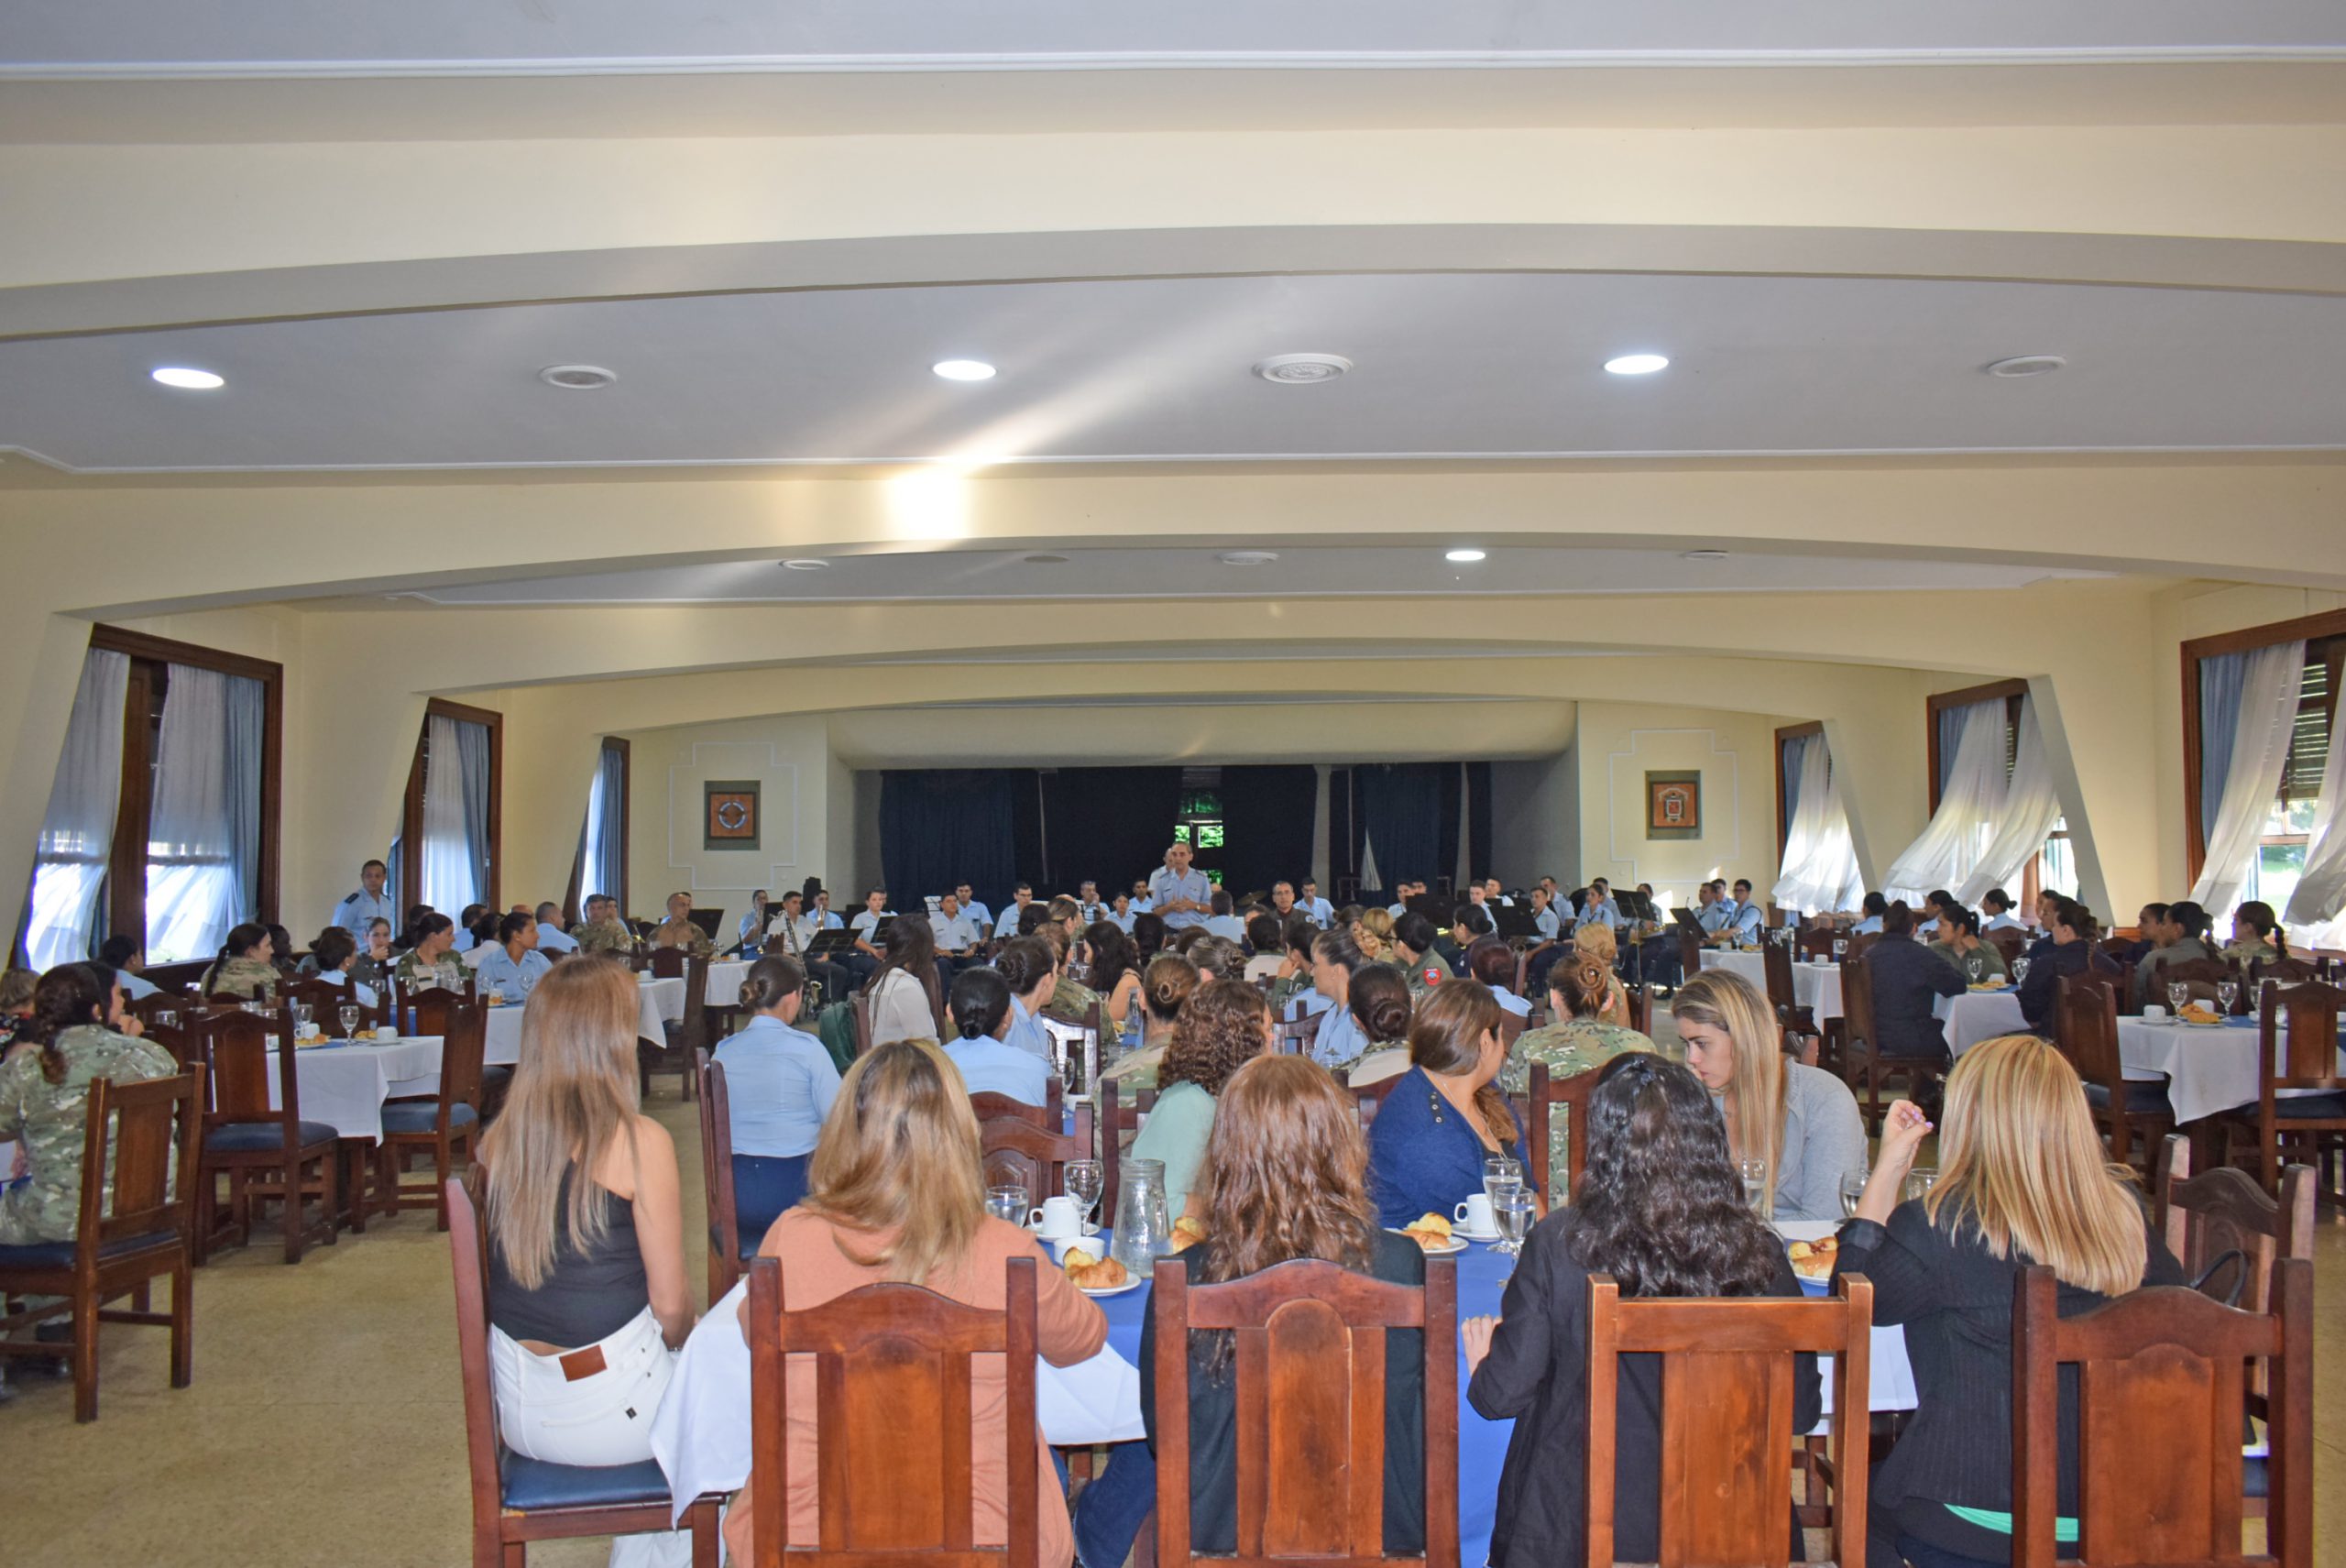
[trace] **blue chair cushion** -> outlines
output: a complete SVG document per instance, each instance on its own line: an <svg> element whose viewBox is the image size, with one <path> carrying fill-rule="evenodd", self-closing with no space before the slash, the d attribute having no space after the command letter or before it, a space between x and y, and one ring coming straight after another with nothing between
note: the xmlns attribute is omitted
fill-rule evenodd
<svg viewBox="0 0 2346 1568"><path fill-rule="evenodd" d="M606 1467L572 1466L539 1461L509 1452L502 1456L503 1507L520 1511L669 1503L671 1496L670 1483L655 1460Z"/></svg>
<svg viewBox="0 0 2346 1568"><path fill-rule="evenodd" d="M2242 1462L2242 1486L2243 1497L2251 1498L2269 1498L2269 1479L2267 1461L2264 1456L2246 1456Z"/></svg>
<svg viewBox="0 0 2346 1568"><path fill-rule="evenodd" d="M2130 1114L2150 1114L2172 1116L2173 1111L2166 1080L2146 1081L2130 1080L2125 1081L2125 1111ZM2110 1095L2106 1086L2099 1083L2088 1083L2083 1087L2088 1102L2097 1109L2107 1108L2110 1102Z"/></svg>
<svg viewBox="0 0 2346 1568"><path fill-rule="evenodd" d="M385 1134L429 1135L435 1129L439 1108L436 1101L389 1102L383 1106L381 1119ZM478 1123L478 1113L470 1104L459 1103L452 1108L450 1119L452 1132Z"/></svg>
<svg viewBox="0 0 2346 1568"><path fill-rule="evenodd" d="M2332 1092L2320 1094L2275 1099L2275 1114L2277 1119L2346 1119L2346 1093ZM2249 1109L2253 1114L2255 1108L2252 1105Z"/></svg>
<svg viewBox="0 0 2346 1568"><path fill-rule="evenodd" d="M203 1150L212 1154L259 1154L281 1151L283 1145L282 1126L279 1122L231 1123L210 1129L203 1137ZM303 1146L333 1142L340 1136L334 1125L303 1120L298 1125L299 1139Z"/></svg>
<svg viewBox="0 0 2346 1568"><path fill-rule="evenodd" d="M77 1243L67 1241L0 1246L0 1271L11 1268L51 1268L71 1266L77 1255ZM145 1235L121 1238L101 1246L100 1257L110 1258L147 1248L170 1245L179 1239L175 1232L162 1232Z"/></svg>

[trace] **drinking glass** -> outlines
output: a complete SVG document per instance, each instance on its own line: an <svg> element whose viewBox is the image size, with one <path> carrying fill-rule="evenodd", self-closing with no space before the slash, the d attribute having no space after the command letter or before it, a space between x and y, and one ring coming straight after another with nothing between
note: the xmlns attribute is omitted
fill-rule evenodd
<svg viewBox="0 0 2346 1568"><path fill-rule="evenodd" d="M1747 1204L1756 1212L1763 1208L1766 1195L1767 1177L1767 1161L1758 1157L1746 1157L1738 1160L1738 1168Z"/></svg>
<svg viewBox="0 0 2346 1568"><path fill-rule="evenodd" d="M164 1009L157 1012L154 1016L155 1025L161 1027L175 1028L180 1025L179 1014L175 1010Z"/></svg>
<svg viewBox="0 0 2346 1568"><path fill-rule="evenodd" d="M2227 980L2217 983L2217 992L2221 1011L2228 1016L2234 1012L2239 999L2240 988L2236 981Z"/></svg>
<svg viewBox="0 0 2346 1568"><path fill-rule="evenodd" d="M1081 1205L1085 1234L1093 1234L1098 1227L1092 1222L1092 1216L1103 1190L1104 1174L1102 1163L1095 1159L1078 1159L1067 1163L1064 1175L1066 1190Z"/></svg>
<svg viewBox="0 0 2346 1568"><path fill-rule="evenodd" d="M1030 1210L1026 1190L1022 1184L989 1186L986 1196L986 1210L991 1216L1023 1226L1027 1219Z"/></svg>
<svg viewBox="0 0 2346 1568"><path fill-rule="evenodd" d="M1938 1179L1939 1171L1935 1167L1914 1167L1907 1175L1903 1188L1903 1197L1909 1201L1926 1198Z"/></svg>
<svg viewBox="0 0 2346 1568"><path fill-rule="evenodd" d="M355 1004L342 1004L337 1012L345 1038L355 1038L362 1010Z"/></svg>
<svg viewBox="0 0 2346 1568"><path fill-rule="evenodd" d="M2011 966L2013 981L2016 986L2024 981L2030 967L2031 960L2025 957L2018 957L2013 959Z"/></svg>
<svg viewBox="0 0 2346 1568"><path fill-rule="evenodd" d="M307 1038L311 1031L313 1015L313 1005L306 1003L294 1003L292 1011L297 1038Z"/></svg>
<svg viewBox="0 0 2346 1568"><path fill-rule="evenodd" d="M1496 1214L1509 1198L1522 1190L1523 1183L1522 1168L1518 1160L1505 1157L1494 1157L1485 1159L1484 1185L1485 1194Z"/></svg>
<svg viewBox="0 0 2346 1568"><path fill-rule="evenodd" d="M1846 938L1836 938L1833 939L1832 948L1833 957L1836 962L1845 959L1847 944Z"/></svg>
<svg viewBox="0 0 2346 1568"><path fill-rule="evenodd" d="M2175 981L2166 985L2166 994L2173 1010L2178 1016L2191 1000L2191 989L2187 982Z"/></svg>
<svg viewBox="0 0 2346 1568"><path fill-rule="evenodd" d="M1855 1217L1870 1174L1863 1168L1856 1168L1844 1173L1839 1181L1839 1196L1841 1208L1845 1220Z"/></svg>
<svg viewBox="0 0 2346 1568"><path fill-rule="evenodd" d="M1532 1195L1518 1188L1508 1192L1503 1201L1494 1201L1494 1222L1500 1238L1493 1244L1492 1250L1511 1256L1519 1255L1529 1232L1537 1218L1536 1207Z"/></svg>

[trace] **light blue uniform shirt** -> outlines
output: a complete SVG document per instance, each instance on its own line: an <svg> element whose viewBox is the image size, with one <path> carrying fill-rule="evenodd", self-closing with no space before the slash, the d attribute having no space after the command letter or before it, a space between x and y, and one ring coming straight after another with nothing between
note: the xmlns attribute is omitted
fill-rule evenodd
<svg viewBox="0 0 2346 1568"><path fill-rule="evenodd" d="M1387 914L1397 919L1409 911L1406 904L1398 902L1387 907Z"/></svg>
<svg viewBox="0 0 2346 1568"><path fill-rule="evenodd" d="M117 970L115 973L126 1000L134 1001L159 994L159 988L126 970Z"/></svg>
<svg viewBox="0 0 2346 1568"><path fill-rule="evenodd" d="M1599 923L1616 928L1624 924L1616 902L1609 897L1600 902L1590 900L1584 901L1579 918L1582 923Z"/></svg>
<svg viewBox="0 0 2346 1568"><path fill-rule="evenodd" d="M2007 911L1985 922L1982 927L1983 932L2003 929L2027 929L2025 923Z"/></svg>
<svg viewBox="0 0 2346 1568"><path fill-rule="evenodd" d="M1529 1019L1531 1013L1531 1003L1525 999L1507 991L1494 990L1493 998L1507 1012L1518 1017Z"/></svg>
<svg viewBox="0 0 2346 1568"><path fill-rule="evenodd" d="M1730 927L1740 935L1749 938L1756 938L1764 926L1765 914L1761 906L1756 902L1738 906Z"/></svg>
<svg viewBox="0 0 2346 1568"><path fill-rule="evenodd" d="M807 911L803 917L815 920L817 930L843 928L843 920L835 913L828 910Z"/></svg>
<svg viewBox="0 0 2346 1568"><path fill-rule="evenodd" d="M476 970L476 993L485 995L493 991L501 992L510 1002L525 1000L541 978L552 968L551 960L535 949L526 950L517 963L501 943L488 949Z"/></svg>
<svg viewBox="0 0 2346 1568"><path fill-rule="evenodd" d="M961 905L962 913L969 917L979 930L983 931L992 927L995 917L991 908L980 900L972 899Z"/></svg>
<svg viewBox="0 0 2346 1568"><path fill-rule="evenodd" d="M1050 1064L1003 1040L982 1037L950 1041L943 1048L959 1070L970 1093L990 1092L1003 1094L1025 1104L1043 1107L1047 1102Z"/></svg>
<svg viewBox="0 0 2346 1568"><path fill-rule="evenodd" d="M1207 917L1203 923L1208 934L1235 942L1243 942L1245 938L1245 923L1233 914L1229 916L1215 916Z"/></svg>
<svg viewBox="0 0 2346 1568"><path fill-rule="evenodd" d="M1105 918L1128 935L1133 932L1137 915L1128 907L1127 912L1123 914L1111 914Z"/></svg>
<svg viewBox="0 0 2346 1568"><path fill-rule="evenodd" d="M1883 929L1882 918L1877 915L1866 918L1851 928L1853 934L1880 934Z"/></svg>
<svg viewBox="0 0 2346 1568"><path fill-rule="evenodd" d="M1010 999L1013 1020L1003 1043L1041 1060L1048 1071L1054 1059L1049 1032L1036 1014L1028 1012L1019 998L1014 995Z"/></svg>
<svg viewBox="0 0 2346 1568"><path fill-rule="evenodd" d="M780 914L780 905L769 903L766 914L762 916L754 906L739 918L736 928L736 945L762 940L763 936L763 927Z"/></svg>
<svg viewBox="0 0 2346 1568"><path fill-rule="evenodd" d="M1298 907L1305 909L1313 921L1324 928L1333 924L1334 908L1327 899L1316 896L1308 900L1299 900Z"/></svg>
<svg viewBox="0 0 2346 1568"><path fill-rule="evenodd" d="M334 971L322 971L313 978L336 985L349 985L353 1001L358 1005L369 1008L375 1007L379 1000L374 988L364 983L349 981L345 971L338 970Z"/></svg>
<svg viewBox="0 0 2346 1568"><path fill-rule="evenodd" d="M1366 1053L1371 1043L1347 1007L1336 1008L1328 1009L1310 1047L1311 1058L1324 1067L1335 1067L1355 1060Z"/></svg>
<svg viewBox="0 0 2346 1568"><path fill-rule="evenodd" d="M1731 926L1736 907L1732 900L1723 900L1703 907L1697 913L1697 924L1705 934L1714 934Z"/></svg>
<svg viewBox="0 0 2346 1568"><path fill-rule="evenodd" d="M976 947L981 939L980 929L964 912L948 917L939 912L929 916L938 950L948 953Z"/></svg>
<svg viewBox="0 0 2346 1568"><path fill-rule="evenodd" d="M1177 899L1186 899L1202 905L1210 903L1214 887L1210 878L1193 867L1186 875L1177 877L1169 867L1161 867L1151 874L1148 885L1152 907L1159 906ZM1208 917L1192 910L1166 913L1163 917L1169 931L1202 925Z"/></svg>
<svg viewBox="0 0 2346 1568"><path fill-rule="evenodd" d="M399 916L389 895L370 895L362 888L345 897L334 909L331 923L352 933L362 951L366 946L366 933L372 921L379 917L389 922L395 934L399 928Z"/></svg>
<svg viewBox="0 0 2346 1568"><path fill-rule="evenodd" d="M1539 912L1535 917L1535 927L1542 939L1552 940L1557 939L1561 933L1562 918L1552 905Z"/></svg>
<svg viewBox="0 0 2346 1568"><path fill-rule="evenodd" d="M1014 903L1003 909L994 926L993 934L998 938L1016 936L1022 908Z"/></svg>
<svg viewBox="0 0 2346 1568"><path fill-rule="evenodd" d="M1285 1021L1293 1022L1325 1011L1334 1004L1329 998L1313 988L1306 988L1290 998L1285 1013Z"/></svg>
<svg viewBox="0 0 2346 1568"><path fill-rule="evenodd" d="M539 950L565 953L576 952L579 945L566 933L550 923L539 922Z"/></svg>
<svg viewBox="0 0 2346 1568"><path fill-rule="evenodd" d="M852 928L868 942L880 919L893 916L893 911L883 909L876 914L867 909L859 912L852 923Z"/></svg>
<svg viewBox="0 0 2346 1568"><path fill-rule="evenodd" d="M713 1058L725 1069L733 1153L763 1157L790 1157L812 1151L841 1083L836 1066L817 1037L763 1014L755 1014L742 1029L719 1044Z"/></svg>

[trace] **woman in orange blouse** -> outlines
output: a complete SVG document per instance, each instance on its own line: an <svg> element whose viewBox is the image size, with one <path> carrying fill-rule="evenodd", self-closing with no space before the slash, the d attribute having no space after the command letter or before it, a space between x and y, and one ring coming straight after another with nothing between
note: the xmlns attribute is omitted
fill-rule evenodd
<svg viewBox="0 0 2346 1568"><path fill-rule="evenodd" d="M872 1283L904 1280L983 1310L1003 1309L1005 1260L1026 1255L1037 1264L1037 1349L1052 1365L1069 1366L1096 1354L1105 1342L1106 1323L1099 1307L1075 1288L1026 1231L985 1213L979 1134L963 1080L949 1060L930 1044L902 1041L872 1048L850 1068L813 1155L807 1196L769 1229L759 1253L781 1260L785 1310L806 1310ZM972 1376L972 1410L979 1431L972 1474L972 1540L981 1546L1005 1541L1008 1486L999 1433L1005 1395L1003 1374L981 1363ZM812 1365L790 1367L786 1541L796 1548L818 1545L817 1392ZM1040 1492L1039 1560L1044 1568L1067 1568L1074 1554L1069 1515L1047 1444L1038 1430L1033 1441ZM724 1521L728 1546L737 1561L748 1562L754 1528L746 1487Z"/></svg>

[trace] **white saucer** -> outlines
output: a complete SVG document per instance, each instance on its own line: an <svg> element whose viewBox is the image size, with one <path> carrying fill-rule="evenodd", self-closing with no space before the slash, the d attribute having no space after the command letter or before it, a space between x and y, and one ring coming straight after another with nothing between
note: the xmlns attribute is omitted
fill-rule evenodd
<svg viewBox="0 0 2346 1568"><path fill-rule="evenodd" d="M1077 1287L1082 1293L1090 1297L1109 1297L1120 1295L1141 1288L1146 1281L1140 1277L1129 1277L1123 1285L1098 1288Z"/></svg>
<svg viewBox="0 0 2346 1568"><path fill-rule="evenodd" d="M1475 1233L1460 1226L1453 1226L1453 1236L1481 1244L1489 1244L1503 1240L1502 1234L1496 1230L1486 1233Z"/></svg>

